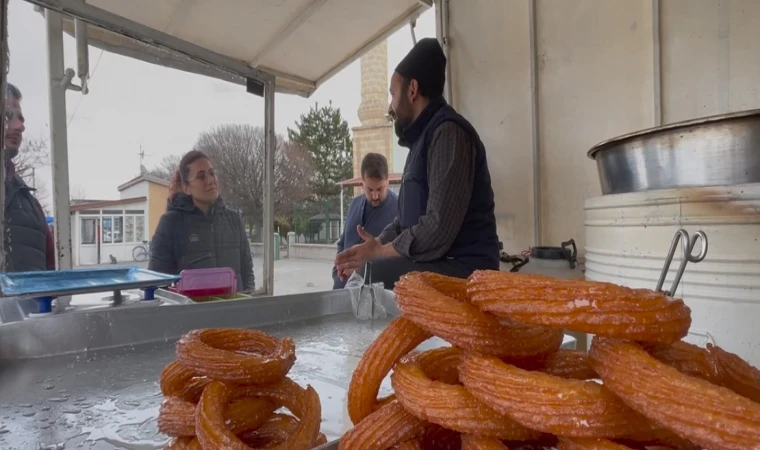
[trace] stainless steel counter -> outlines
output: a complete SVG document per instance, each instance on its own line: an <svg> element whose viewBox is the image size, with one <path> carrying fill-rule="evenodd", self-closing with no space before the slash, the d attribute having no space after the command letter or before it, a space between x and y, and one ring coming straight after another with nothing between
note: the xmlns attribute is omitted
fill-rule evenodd
<svg viewBox="0 0 760 450"><path fill-rule="evenodd" d="M348 291L330 292L202 304L179 305L154 308L111 308L106 310L82 311L0 325L0 449L128 449L137 450L162 448L168 439L157 432L156 417L162 399L157 382L162 368L174 359L174 343L179 336L193 329L205 327L249 327L261 329L279 336L290 336L296 341L297 361L289 376L303 385L310 384L320 393L323 418L322 429L330 440L338 438L350 425L345 408L345 396L352 372L364 351L398 311L389 291L382 301L390 316L384 320L360 321L353 316ZM447 344L435 338L422 345L424 349ZM382 391L387 394L391 388L386 379ZM568 336L566 344L572 348L574 342Z"/></svg>

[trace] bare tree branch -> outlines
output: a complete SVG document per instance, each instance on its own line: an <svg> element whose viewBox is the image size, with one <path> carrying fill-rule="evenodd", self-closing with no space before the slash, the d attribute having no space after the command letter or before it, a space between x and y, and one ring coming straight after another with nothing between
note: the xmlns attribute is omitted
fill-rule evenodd
<svg viewBox="0 0 760 450"><path fill-rule="evenodd" d="M152 169L148 170L147 174L151 175L164 180L170 181L176 170L179 165L181 157L177 155L170 155L165 157L164 157L157 167Z"/></svg>
<svg viewBox="0 0 760 450"><path fill-rule="evenodd" d="M50 192L47 183L38 176L36 176L35 184L35 188L34 195L40 204L43 210L46 215L51 215L50 207L49 202L51 198Z"/></svg>
<svg viewBox="0 0 760 450"><path fill-rule="evenodd" d="M250 222L257 225L263 225L264 159L264 149L265 136L263 128L246 125L231 124L216 127L207 132L201 134L194 148L204 152L211 158L218 173L221 192L228 203L241 211ZM277 136L275 155L275 216L291 218L294 203L301 202L312 195L309 181L313 176L315 168L309 151L302 146L292 143L286 142L282 136Z"/></svg>
<svg viewBox="0 0 760 450"><path fill-rule="evenodd" d="M87 198L87 195L85 189L80 185L75 185L70 187L70 200L83 200Z"/></svg>
<svg viewBox="0 0 760 450"><path fill-rule="evenodd" d="M13 160L16 173L25 180L32 176L32 172L43 166L49 165L50 161L49 149L46 140L41 139L28 139L24 141L20 149L17 157Z"/></svg>

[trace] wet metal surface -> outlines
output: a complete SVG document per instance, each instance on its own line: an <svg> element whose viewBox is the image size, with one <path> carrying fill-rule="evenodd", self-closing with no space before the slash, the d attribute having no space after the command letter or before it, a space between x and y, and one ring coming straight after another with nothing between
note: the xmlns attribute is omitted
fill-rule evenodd
<svg viewBox="0 0 760 450"><path fill-rule="evenodd" d="M174 359L174 341L170 341L11 363L6 361L0 369L0 448L5 449L152 449L161 448L169 440L157 431L156 417L162 400L157 381L162 368ZM338 438L350 423L345 412L345 396L352 372L363 352L390 320L362 322L347 313L332 316L261 328L278 336L289 336L295 339L298 359L289 376L302 385L310 384L319 392L323 410L322 430L330 440Z"/></svg>
<svg viewBox="0 0 760 450"><path fill-rule="evenodd" d="M322 405L322 430L330 441L339 438L350 426L345 405L346 392L354 369L365 350L398 312L391 293L385 292L381 300L390 317L381 320L361 321L352 315L349 291L328 292L200 304L178 305L155 308L110 308L106 310L80 311L0 325L0 449L45 450L81 449L90 450L121 449L136 450L161 449L169 439L157 432L157 413L162 400L158 384L159 375L164 366L175 359L174 344L181 335L193 329L208 327L244 327L260 329L281 337L288 336L295 340L297 360L289 376L302 385L311 384L319 393ZM424 343L419 349L440 347L447 344L435 338ZM387 378L381 389L381 395L390 394L390 384ZM572 347L575 340L566 336L566 344Z"/></svg>
<svg viewBox="0 0 760 450"><path fill-rule="evenodd" d="M126 449L137 450L162 448L169 439L157 432L157 413L162 400L158 385L159 375L164 366L175 358L174 344L181 335L193 329L207 327L245 327L261 329L281 337L288 336L296 341L297 361L289 376L303 385L310 384L319 392L323 410L322 430L332 439L338 438L350 423L345 412L345 396L352 372L364 351L391 319L360 321L351 314L351 303L348 291L330 292L151 308L113 308L91 311L81 310L38 319L30 319L0 325L0 449ZM391 293L380 299L391 314L398 314ZM426 347L444 345L441 341L430 341Z"/></svg>

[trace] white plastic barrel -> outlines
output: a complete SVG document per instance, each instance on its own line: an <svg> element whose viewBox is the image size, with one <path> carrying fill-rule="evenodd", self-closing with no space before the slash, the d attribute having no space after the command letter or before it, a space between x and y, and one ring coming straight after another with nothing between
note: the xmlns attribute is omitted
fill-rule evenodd
<svg viewBox="0 0 760 450"><path fill-rule="evenodd" d="M585 201L586 263L586 279L610 282L637 288L655 288L674 234L683 227L690 235L701 229L707 234L709 246L706 258L700 263L689 263L675 296L683 298L692 311L692 326L687 341L704 346L708 341L739 355L756 366L760 366L760 333L754 327L760 325L760 184L662 190L639 193L599 196ZM680 244L663 288L668 290L681 260Z"/></svg>

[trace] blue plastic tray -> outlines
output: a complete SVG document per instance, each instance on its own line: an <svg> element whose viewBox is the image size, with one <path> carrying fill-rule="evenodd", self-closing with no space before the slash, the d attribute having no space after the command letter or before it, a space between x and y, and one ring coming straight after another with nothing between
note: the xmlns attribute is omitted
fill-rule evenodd
<svg viewBox="0 0 760 450"><path fill-rule="evenodd" d="M131 289L155 287L165 287L179 280L181 276L164 274L140 268L129 267L127 268L109 268L81 269L61 271L49 271L6 273L0 273L0 291L3 297L58 296Z"/></svg>

